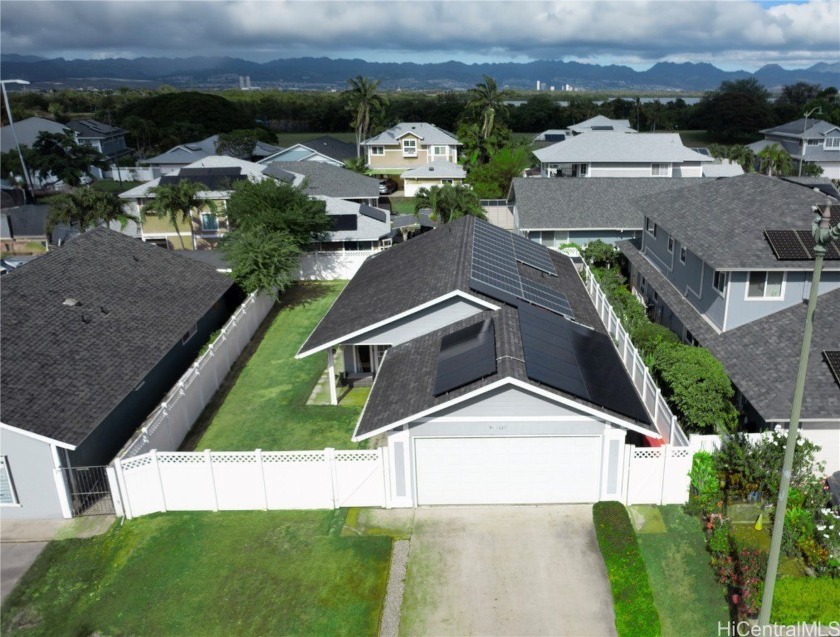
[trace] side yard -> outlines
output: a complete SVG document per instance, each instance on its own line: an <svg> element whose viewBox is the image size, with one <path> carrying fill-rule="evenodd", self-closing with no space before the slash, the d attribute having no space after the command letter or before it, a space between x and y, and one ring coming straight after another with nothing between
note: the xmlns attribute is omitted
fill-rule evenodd
<svg viewBox="0 0 840 637"><path fill-rule="evenodd" d="M256 635L279 634L376 635L387 578L391 544L389 537L339 537L346 510L203 513L165 513L114 525L106 534L92 539L52 541L2 606L2 635L62 636L91 635Z"/></svg>
<svg viewBox="0 0 840 637"><path fill-rule="evenodd" d="M326 353L320 353L297 361L294 357L298 349L344 287L346 282L299 283L286 292L280 304L280 309L255 352L243 369L195 446L195 450L209 449L239 451L260 449L277 451L323 449L327 447L350 449L364 446L352 443L350 437L363 406L346 401L338 406L305 404L326 367Z"/></svg>

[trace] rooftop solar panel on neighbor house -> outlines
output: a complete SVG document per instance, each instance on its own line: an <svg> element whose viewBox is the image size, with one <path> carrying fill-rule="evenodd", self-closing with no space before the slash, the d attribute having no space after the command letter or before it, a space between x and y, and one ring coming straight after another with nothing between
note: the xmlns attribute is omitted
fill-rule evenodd
<svg viewBox="0 0 840 637"><path fill-rule="evenodd" d="M370 206L366 204L361 204L359 209L359 213L365 216L380 222L385 222L387 219L387 213L383 210Z"/></svg>
<svg viewBox="0 0 840 637"><path fill-rule="evenodd" d="M351 215L331 215L330 217L333 221L333 231L353 231L357 230L358 221L356 215L349 214Z"/></svg>
<svg viewBox="0 0 840 637"><path fill-rule="evenodd" d="M512 235L514 252L516 260L530 266L554 276L558 275L549 255L547 248L543 246L518 235Z"/></svg>
<svg viewBox="0 0 840 637"><path fill-rule="evenodd" d="M436 378L433 393L437 396L466 385L496 372L495 326L492 318L488 318L446 336L442 338L436 373Z"/></svg>
<svg viewBox="0 0 840 637"><path fill-rule="evenodd" d="M649 418L627 374L609 337L546 310L522 303L518 309L519 320L527 375L532 380L578 397L643 423L650 424Z"/></svg>
<svg viewBox="0 0 840 637"><path fill-rule="evenodd" d="M161 176L159 183L162 185L171 184L176 184L182 181L188 181L202 184L212 191L227 188L234 182L246 178L241 173L241 167L214 167L212 168L181 168L177 174Z"/></svg>
<svg viewBox="0 0 840 637"><path fill-rule="evenodd" d="M834 377L836 382L840 385L840 350L824 350L822 353L826 362Z"/></svg>
<svg viewBox="0 0 840 637"><path fill-rule="evenodd" d="M810 231L804 230L768 230L763 232L778 260L813 260L815 256L815 241ZM835 260L840 259L840 250L836 241L828 243L825 260Z"/></svg>

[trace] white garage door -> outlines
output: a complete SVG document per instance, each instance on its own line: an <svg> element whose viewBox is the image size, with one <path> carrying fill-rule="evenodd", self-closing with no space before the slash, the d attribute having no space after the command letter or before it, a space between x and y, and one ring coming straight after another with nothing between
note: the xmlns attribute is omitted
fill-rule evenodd
<svg viewBox="0 0 840 637"><path fill-rule="evenodd" d="M599 496L601 469L601 436L571 436L565 437L422 438L414 439L418 504L517 504L595 502Z"/></svg>

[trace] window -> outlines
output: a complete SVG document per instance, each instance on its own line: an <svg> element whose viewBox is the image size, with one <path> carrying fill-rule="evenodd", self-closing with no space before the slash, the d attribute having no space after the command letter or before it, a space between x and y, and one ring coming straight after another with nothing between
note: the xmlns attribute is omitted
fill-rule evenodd
<svg viewBox="0 0 840 637"><path fill-rule="evenodd" d="M824 144L824 150L840 150L840 137L826 137Z"/></svg>
<svg viewBox="0 0 840 637"><path fill-rule="evenodd" d="M5 455L0 458L0 504L5 505L16 505L18 502L13 483L8 466L8 461Z"/></svg>
<svg viewBox="0 0 840 637"><path fill-rule="evenodd" d="M580 164L579 169L579 175L582 176L587 176L588 172L588 165L586 164Z"/></svg>
<svg viewBox="0 0 840 637"><path fill-rule="evenodd" d="M202 229L206 231L217 231L219 227L218 220L217 216L212 213L201 213L201 221Z"/></svg>
<svg viewBox="0 0 840 637"><path fill-rule="evenodd" d="M382 146L372 146L370 150L371 150L371 155L384 155L384 147Z"/></svg>
<svg viewBox="0 0 840 637"><path fill-rule="evenodd" d="M643 294L646 293L646 279L643 275L641 278L641 283L640 288Z"/></svg>
<svg viewBox="0 0 840 637"><path fill-rule="evenodd" d="M651 172L652 176L665 177L669 176L670 168L669 164L651 164Z"/></svg>
<svg viewBox="0 0 840 637"><path fill-rule="evenodd" d="M446 146L432 146L432 154L435 155L443 156L448 154L448 147Z"/></svg>
<svg viewBox="0 0 840 637"><path fill-rule="evenodd" d="M197 324L193 324L193 326L186 332L182 338L182 344L186 344L197 332Z"/></svg>
<svg viewBox="0 0 840 637"><path fill-rule="evenodd" d="M657 237L657 227L655 223L650 219L646 217L646 229L648 233L650 233L653 237Z"/></svg>
<svg viewBox="0 0 840 637"><path fill-rule="evenodd" d="M807 141L807 145L810 146L817 146L822 144L822 140L818 139L808 139Z"/></svg>
<svg viewBox="0 0 840 637"><path fill-rule="evenodd" d="M782 291L784 276L784 272L750 272L747 290L747 298L760 299L778 299L782 297Z"/></svg>
<svg viewBox="0 0 840 637"><path fill-rule="evenodd" d="M417 156L417 143L416 139L406 139L402 141L403 155L406 156Z"/></svg>
<svg viewBox="0 0 840 637"><path fill-rule="evenodd" d="M725 294L727 282L727 273L718 271L714 271L713 286L721 295Z"/></svg>
<svg viewBox="0 0 840 637"><path fill-rule="evenodd" d="M680 262L684 264L686 263L687 253L687 251L685 247L681 246L680 255Z"/></svg>
<svg viewBox="0 0 840 637"><path fill-rule="evenodd" d="M453 179L441 179L441 184L448 184L452 185L453 183Z"/></svg>
<svg viewBox="0 0 840 637"><path fill-rule="evenodd" d="M669 236L668 241L667 248L668 252L673 253L674 251L675 243L673 238Z"/></svg>

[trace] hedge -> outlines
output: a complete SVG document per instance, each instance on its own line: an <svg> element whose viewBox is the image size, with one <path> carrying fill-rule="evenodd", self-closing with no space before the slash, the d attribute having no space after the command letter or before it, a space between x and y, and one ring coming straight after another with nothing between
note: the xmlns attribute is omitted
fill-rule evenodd
<svg viewBox="0 0 840 637"><path fill-rule="evenodd" d="M799 622L813 623L820 622L825 625L840 620L840 580L833 578L817 578L804 577L800 578L782 578L777 581L774 592L774 598L770 622L781 625L793 625Z"/></svg>
<svg viewBox="0 0 840 637"><path fill-rule="evenodd" d="M646 569L628 513L624 506L618 502L599 502L593 506L593 518L598 541L608 574L612 591L616 621L616 626L619 637L658 637L661 633L660 619L655 604Z"/></svg>

